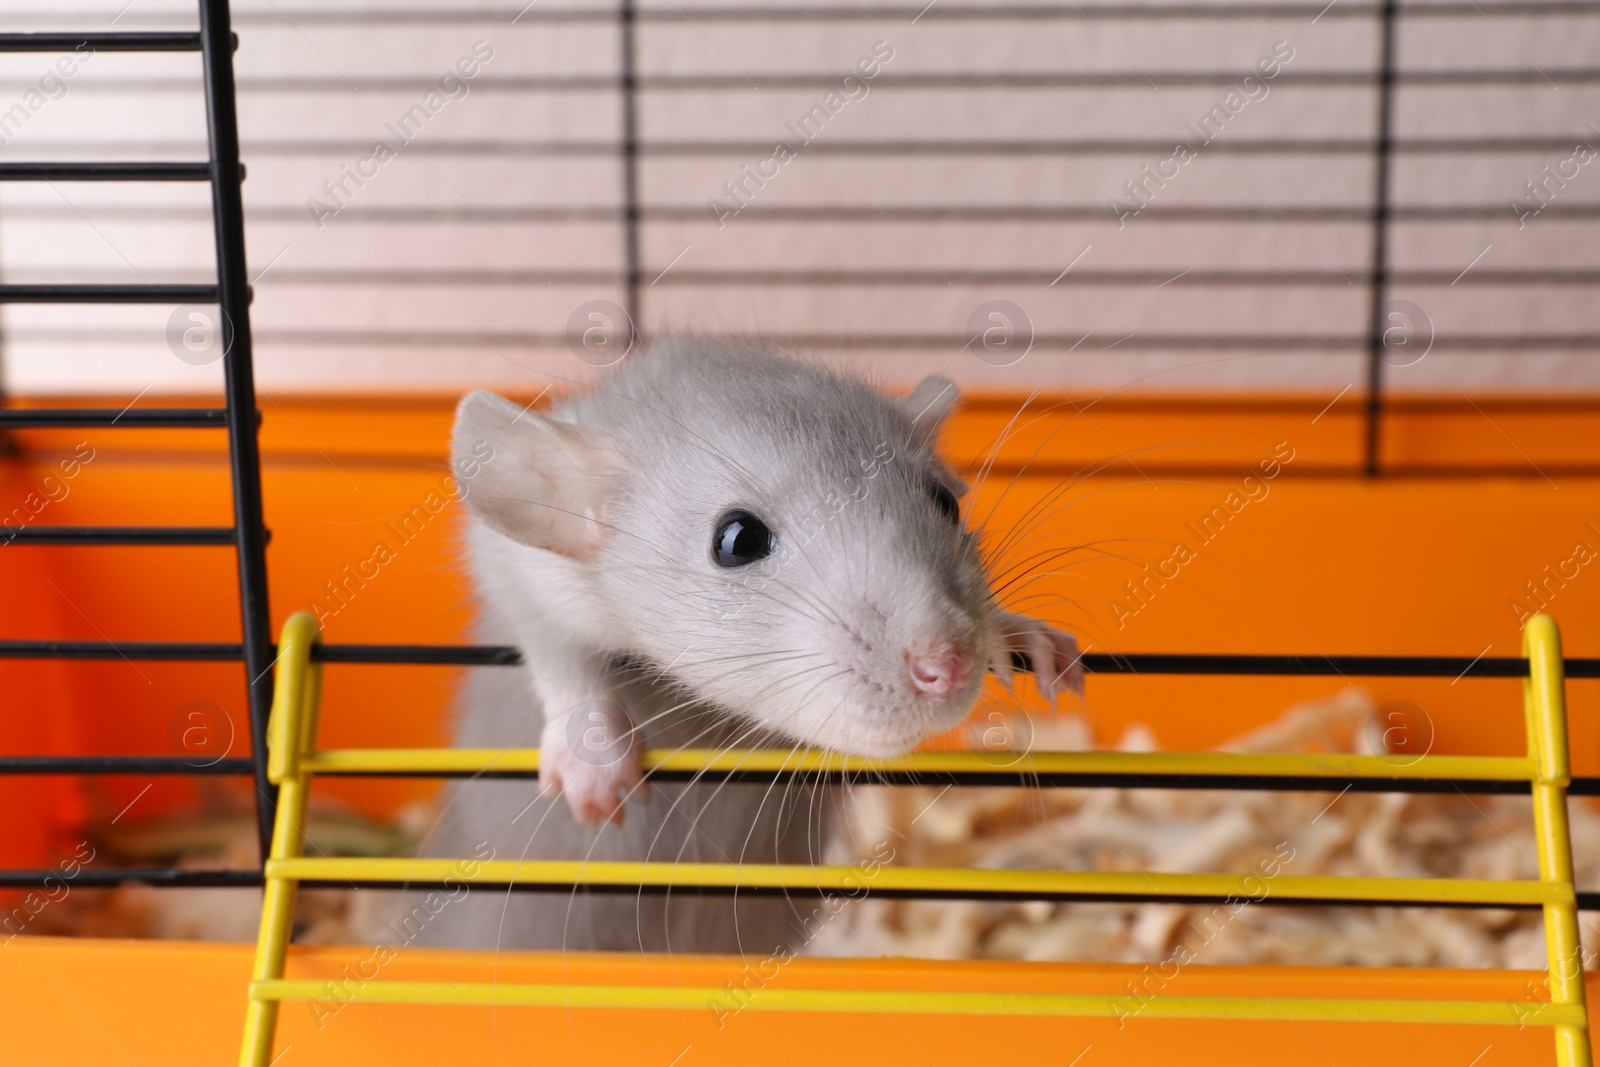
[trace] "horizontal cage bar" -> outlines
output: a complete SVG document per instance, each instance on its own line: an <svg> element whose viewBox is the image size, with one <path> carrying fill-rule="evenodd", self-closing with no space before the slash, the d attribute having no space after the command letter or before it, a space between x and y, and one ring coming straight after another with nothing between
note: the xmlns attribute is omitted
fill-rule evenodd
<svg viewBox="0 0 1600 1067"><path fill-rule="evenodd" d="M750 770L656 770L648 773L649 781L768 784L775 782L797 782L803 785L838 784L910 786L955 786L1092 789L1099 788L1230 791L1500 795L1529 795L1530 783L1520 780L1431 778L1346 778L1292 775L1156 774L1084 772L1033 773L1013 771L984 772L921 770L887 771L858 776L840 771L795 772ZM460 778L492 780L525 780L538 778L538 771L493 768L475 772L454 770L320 771L329 776ZM1572 790L1573 795L1600 795L1600 779L1574 779L1589 786L1587 791Z"/></svg>
<svg viewBox="0 0 1600 1067"><path fill-rule="evenodd" d="M1348 19L1374 19L1383 13L1383 5L1369 1L1333 4L1269 2L1250 4L1211 2L1190 3L1030 5L956 5L770 6L751 5L643 7L630 14L634 22L667 22L862 21L1042 21L1094 19L1195 21L1217 19L1262 19L1292 17ZM473 21L576 22L610 24L620 20L616 8L570 7L536 7L519 11L518 4L439 11L416 9L342 10L294 9L295 20L323 24L402 25ZM1395 14L1400 17L1476 18L1494 14L1517 16L1600 14L1600 9L1582 0L1532 0L1526 3L1502 0L1480 3L1441 0L1437 3L1399 5ZM238 24L278 23L264 12L240 12L233 21Z"/></svg>
<svg viewBox="0 0 1600 1067"><path fill-rule="evenodd" d="M46 526L0 527L0 544L90 545L233 546L237 538L233 527L120 527Z"/></svg>
<svg viewBox="0 0 1600 1067"><path fill-rule="evenodd" d="M1106 205L955 205L880 204L881 213L870 208L841 205L799 205L765 206L751 204L739 212L739 224L829 221L939 221L984 224L1000 221L1102 221L1112 216ZM626 220L627 210L597 205L567 205L522 207L483 205L480 210L421 204L386 207L348 206L339 215L341 224L360 223L491 221L573 223ZM1162 206L1150 204L1139 213L1139 222L1184 223L1199 221L1328 221L1372 222L1374 211L1369 205L1281 205L1281 212L1270 207L1244 204L1203 206ZM1505 201L1496 204L1392 205L1388 217L1394 221L1443 222L1505 218L1510 212ZM203 219L203 209L169 205L105 206L100 216L133 219ZM639 222L702 221L711 215L706 205L644 205L636 212ZM1600 205L1545 203L1540 218L1577 220L1600 218ZM69 208L46 205L19 205L11 209L11 217L76 218ZM277 221L302 221L306 216L303 208L265 205L251 210L254 218Z"/></svg>
<svg viewBox="0 0 1600 1067"><path fill-rule="evenodd" d="M0 163L0 181L209 181L211 176L209 162L95 162L83 163L61 162L23 162L19 163Z"/></svg>
<svg viewBox="0 0 1600 1067"><path fill-rule="evenodd" d="M1142 776L1146 779L1292 777L1309 781L1365 779L1383 783L1439 779L1524 785L1536 775L1536 764L1527 757L1255 754L1215 752L1120 752L924 751L891 758L873 759L813 750L652 749L641 756L646 772L695 776L704 772L782 777L826 773L848 775L870 785L881 775L960 775L981 782L991 778L1018 777L1030 782L1050 776ZM474 774L489 772L536 774L540 764L540 749L357 749L327 750L301 757L300 764L307 772L348 775L429 773Z"/></svg>
<svg viewBox="0 0 1600 1067"><path fill-rule="evenodd" d="M162 52L201 51L200 35L195 32L100 32L78 33L42 32L38 33L0 33L0 52L57 52L72 51L86 45L96 51L119 52ZM237 36L233 46L237 48Z"/></svg>
<svg viewBox="0 0 1600 1067"><path fill-rule="evenodd" d="M317 643L312 650L312 660L325 663L366 664L452 665L520 665L523 659L517 649L507 646L394 645Z"/></svg>
<svg viewBox="0 0 1600 1067"><path fill-rule="evenodd" d="M168 642L131 641L123 642L64 640L0 640L0 659L33 659L98 660L121 659L163 661L230 661L243 659L242 646L236 643Z"/></svg>
<svg viewBox="0 0 1600 1067"><path fill-rule="evenodd" d="M1513 657L1309 656L1209 654L1087 653L1081 659L1085 671L1102 674L1138 674L1338 675L1413 677L1526 677L1527 660ZM520 654L511 646L413 646L317 644L312 649L312 660L329 663L414 663L468 665L513 665L521 662ZM1567 677L1580 678L1600 677L1600 658L1565 660Z"/></svg>
<svg viewBox="0 0 1600 1067"><path fill-rule="evenodd" d="M1181 139L1109 138L1068 140L870 140L805 142L807 155L855 157L906 156L995 158L1002 157L1147 155L1170 156ZM414 144L406 150L414 155L439 156L555 157L608 159L621 154L625 148L614 141L577 140L445 139ZM1391 153L1442 154L1470 154L1572 152L1574 138L1544 137L1418 138L1394 141L1383 148ZM1380 149L1378 142L1365 138L1298 138L1286 137L1204 142L1204 151L1210 155L1368 155ZM632 147L638 156L655 158L764 157L774 154L776 141L730 140L713 141L641 141ZM245 144L245 151L256 158L369 152L372 144L342 139L260 139Z"/></svg>
<svg viewBox="0 0 1600 1067"><path fill-rule="evenodd" d="M402 886L412 880L591 891L786 895L792 893L891 896L913 898L1070 900L1093 895L1094 899L1139 902L1153 895L1192 902L1295 900L1368 906L1419 904L1516 908L1573 902L1573 888L1543 881L1279 875L1270 879L1253 875L1135 871L1079 871L881 866L871 873L858 866L539 860L493 860L478 862L470 873L461 860L424 858L299 858L268 859L264 871L266 878L338 880Z"/></svg>
<svg viewBox="0 0 1600 1067"><path fill-rule="evenodd" d="M37 870L0 870L0 888L34 888L66 883L75 888L113 888L128 885L143 885L158 888L254 888L263 885L262 875L257 870L183 870L167 867L100 869L83 867L68 878L60 868Z"/></svg>
<svg viewBox="0 0 1600 1067"><path fill-rule="evenodd" d="M891 760L872 760L828 753L781 750L657 750L644 753L643 764L649 780L669 782L799 782L806 784L931 785L1046 788L1096 788L1387 793L1529 794L1533 765L1523 758L1254 755L1219 753L1158 753L987 751L916 752ZM351 749L320 752L303 758L306 771L332 776L528 779L538 778L539 750L445 749ZM1600 788L1600 779L1581 779L1574 783Z"/></svg>
<svg viewBox="0 0 1600 1067"><path fill-rule="evenodd" d="M218 290L215 284L161 284L153 283L131 284L8 284L0 284L0 303L114 303L217 304Z"/></svg>
<svg viewBox="0 0 1600 1067"><path fill-rule="evenodd" d="M76 888L112 888L125 885L147 885L155 888L172 887L260 888L264 881L261 872L253 870L178 870L171 868L130 868L82 869L70 880ZM449 882L412 878L399 882L339 878L321 879L315 878L297 879L303 888L332 889L391 888L403 887L414 891L459 889L461 882L454 871ZM1484 905L1342 900L1332 901L1315 898L1278 898L1269 896L1258 903L1295 907L1300 906L1489 907L1528 911L1541 905ZM22 888L46 886L62 879L60 869L0 870L0 888ZM1217 902L1220 898L1148 893L1136 898L1139 903L1176 903ZM1600 911L1600 892L1578 892L1577 905L1582 911ZM519 891L589 891L583 887L565 884L547 887L524 885L507 887ZM1123 897L1079 894L1065 903L1129 902ZM975 895L967 894L944 898L1014 900L1039 899L1033 896ZM616 887L612 890L621 893L640 893L638 886ZM671 891L676 894L687 892L679 887ZM795 889L786 892L801 895Z"/></svg>
<svg viewBox="0 0 1600 1067"><path fill-rule="evenodd" d="M108 408L20 408L0 409L0 428L58 428L81 427L173 428L227 428L227 410L219 408L164 408L134 409L130 407L121 410Z"/></svg>
<svg viewBox="0 0 1600 1067"><path fill-rule="evenodd" d="M1454 677L1526 677L1527 660L1508 657L1330 656L1324 657L1215 654L1124 654L1089 653L1081 658L1085 671L1098 674L1164 674L1270 676ZM238 644L157 642L24 641L0 641L0 658L175 659L207 660L237 658L241 653ZM520 654L510 646L317 644L311 658L323 663L441 665L515 665L521 662ZM1563 661L1568 678L1600 678L1600 658L1575 658Z"/></svg>
<svg viewBox="0 0 1600 1067"><path fill-rule="evenodd" d="M706 1007L740 1010L750 1007L779 1012L908 1013L948 1015L991 1015L1123 1018L1133 1014L1150 1018L1229 1019L1277 1021L1418 1022L1512 1026L1581 1024L1586 1018L1583 1005L1488 1001L1317 999L1312 998L1151 996L953 991L850 990L763 988L759 996L738 997L726 987L636 986L562 984L550 985L382 980L363 983L358 998L375 1003L408 1004L464 1004L496 1008L514 1006L621 1008L704 1011ZM271 979L251 982L251 997L264 1000L314 1001L329 998L327 980Z"/></svg>
<svg viewBox="0 0 1600 1067"><path fill-rule="evenodd" d="M1199 336L1188 334L1133 333L1116 336L1037 334L1032 348L1041 351L1069 351L1081 348L1090 354L1113 347L1127 351L1259 352L1281 357L1289 349L1322 352L1364 352L1371 338L1361 334L1335 335L1273 333ZM565 335L558 333L352 329L294 330L260 330L257 335L281 344L379 344L418 347L490 345L541 347L565 346ZM829 348L844 351L960 351L970 340L956 334L826 334L786 332L785 342L803 348ZM1476 335L1437 335L1430 351L1475 352L1574 350L1587 351L1600 350L1600 334L1484 334ZM699 336L707 343L748 343L748 336L706 333Z"/></svg>
<svg viewBox="0 0 1600 1067"><path fill-rule="evenodd" d="M659 263L639 268L644 275L658 275L654 284L669 287L773 286L856 287L867 285L904 286L946 286L951 284L1048 286L1062 279L1058 269L1008 270L693 270L663 271ZM405 270L307 269L277 271L272 280L278 284L316 284L461 286L602 283L622 285L629 276L626 271L509 269ZM1255 271L1253 270L1088 270L1071 273L1071 285L1115 287L1166 285L1177 287L1346 287L1353 282L1371 284L1374 272L1357 269ZM1381 273L1390 283L1446 286L1458 282L1470 285L1600 285L1600 270L1533 268L1525 270L1482 270L1463 275L1459 270L1398 270Z"/></svg>
<svg viewBox="0 0 1600 1067"><path fill-rule="evenodd" d="M0 756L0 775L49 775L64 774L87 775L247 775L252 773L253 763L249 758L200 759L195 757L165 756L90 755L86 756Z"/></svg>
<svg viewBox="0 0 1600 1067"><path fill-rule="evenodd" d="M790 751L662 750L645 754L645 770L652 781L852 783L861 784L1052 788L1094 788L1494 794L1528 794L1527 761L1516 758L1430 757L1265 757L1209 753L918 752L895 760L871 760L812 752L799 759ZM408 749L329 750L305 758L305 769L327 776L529 779L538 777L538 750ZM74 756L0 756L0 775L101 774L245 774L251 767L249 759L200 760L193 757L136 755ZM1571 781L1570 795L1600 795L1600 777L1577 777Z"/></svg>
<svg viewBox="0 0 1600 1067"><path fill-rule="evenodd" d="M1145 74L1131 72L1009 71L998 70L901 73L882 72L872 80L873 91L944 89L1101 89L1109 86L1142 88L1159 79L1162 88L1238 85L1240 74L1234 70L1158 69L1145 67ZM632 79L636 93L723 90L833 89L839 85L840 74L824 71L744 76L736 74L644 74ZM1539 70L1510 68L1398 70L1391 76L1394 84L1430 86L1530 85L1558 79L1574 84L1600 81L1600 68L1542 66ZM521 75L499 76L480 74L473 82L473 92L616 94L623 91L617 75ZM1272 80L1275 87L1377 87L1383 79L1377 71L1359 69L1283 70ZM339 76L247 76L235 82L240 93L343 93L349 86ZM179 78L106 78L84 85L79 92L193 92L193 81ZM413 76L363 77L362 91L426 91L435 83Z"/></svg>

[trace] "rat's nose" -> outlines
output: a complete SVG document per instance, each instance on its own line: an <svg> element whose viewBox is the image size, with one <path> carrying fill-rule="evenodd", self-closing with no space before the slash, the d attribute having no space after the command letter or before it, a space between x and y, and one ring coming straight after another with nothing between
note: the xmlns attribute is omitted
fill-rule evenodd
<svg viewBox="0 0 1600 1067"><path fill-rule="evenodd" d="M963 687L971 677L973 657L971 650L950 646L944 646L927 652L907 651L907 672L912 688L919 693L940 696Z"/></svg>

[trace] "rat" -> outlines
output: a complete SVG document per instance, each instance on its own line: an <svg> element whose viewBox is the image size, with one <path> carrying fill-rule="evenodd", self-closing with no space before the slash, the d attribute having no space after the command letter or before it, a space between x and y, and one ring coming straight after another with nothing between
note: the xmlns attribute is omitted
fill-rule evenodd
<svg viewBox="0 0 1600 1067"><path fill-rule="evenodd" d="M1005 610L993 594L959 503L968 490L935 451L939 430L959 400L954 382L930 375L904 396L889 396L856 379L786 356L685 341L661 342L595 386L538 411L479 389L460 400L451 442L457 470L469 471L465 547L481 614L478 636L518 647L525 666L470 671L455 738L458 746L540 748L537 796L517 781L461 781L449 785L425 852L455 856L732 862L817 862L825 832L819 792L749 783L647 784L640 757L648 747L812 747L868 757L897 756L964 720L991 670L1009 687L1015 655L1025 658L1044 697L1083 688L1076 640L1044 621ZM786 899L575 895L562 906L542 894L497 894L480 885L472 902L411 909L420 943L537 948L764 950L793 933L802 906Z"/></svg>

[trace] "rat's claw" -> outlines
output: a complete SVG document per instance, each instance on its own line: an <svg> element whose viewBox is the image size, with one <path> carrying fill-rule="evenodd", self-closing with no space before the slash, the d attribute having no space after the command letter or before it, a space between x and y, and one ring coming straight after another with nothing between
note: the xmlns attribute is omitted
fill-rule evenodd
<svg viewBox="0 0 1600 1067"><path fill-rule="evenodd" d="M597 765L557 758L549 768L541 766L541 794L547 796L563 796L574 818L581 823L590 824L610 823L621 826L624 819L626 800L645 795L647 788L637 754L631 754L610 765Z"/></svg>
<svg viewBox="0 0 1600 1067"><path fill-rule="evenodd" d="M574 819L583 824L623 824L625 801L645 796L648 788L643 776L641 740L630 724L625 730L619 728L620 745L592 747L566 744L564 732L547 727L542 741L539 776L541 795L548 797L563 796Z"/></svg>
<svg viewBox="0 0 1600 1067"><path fill-rule="evenodd" d="M1012 651L1023 651L1030 659L1037 689L1044 698L1054 705L1057 697L1063 690L1069 690L1082 697L1084 691L1081 658L1075 637L1038 619L1013 613L1002 613L999 626L1003 639L995 658L1008 660Z"/></svg>

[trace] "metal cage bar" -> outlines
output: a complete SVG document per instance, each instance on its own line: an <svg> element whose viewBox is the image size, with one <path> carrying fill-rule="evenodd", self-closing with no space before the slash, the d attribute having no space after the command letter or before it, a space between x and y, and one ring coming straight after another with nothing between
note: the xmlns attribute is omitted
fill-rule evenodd
<svg viewBox="0 0 1600 1067"><path fill-rule="evenodd" d="M1370 478L1381 472L1381 420L1383 404L1383 355L1385 351L1388 282L1390 205L1392 176L1395 46L1397 15L1397 0L1382 0L1377 67L1378 95L1373 165L1374 181L1367 351L1364 441L1364 471Z"/></svg>
<svg viewBox="0 0 1600 1067"><path fill-rule="evenodd" d="M247 272L242 187L233 62L234 45L228 0L200 0L200 21L210 158L218 291L225 388L244 665L248 695L260 852L265 857L270 846L276 793L265 769L266 728L272 699L273 669L265 551L267 542L262 495L250 314L251 296Z"/></svg>
<svg viewBox="0 0 1600 1067"><path fill-rule="evenodd" d="M619 62L617 86L621 109L621 136L619 144L622 186L622 212L624 309L626 314L628 335L622 348L626 352L637 339L642 319L640 306L642 275L640 241L639 170L640 147L637 129L638 100L637 51L635 28L635 0L620 0L617 18L619 30Z"/></svg>

